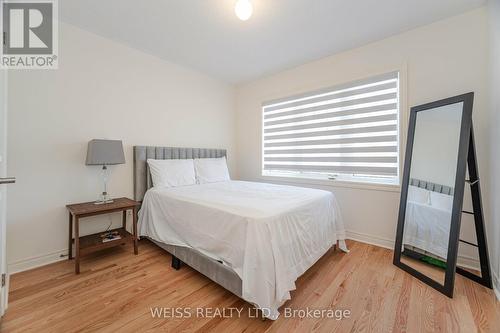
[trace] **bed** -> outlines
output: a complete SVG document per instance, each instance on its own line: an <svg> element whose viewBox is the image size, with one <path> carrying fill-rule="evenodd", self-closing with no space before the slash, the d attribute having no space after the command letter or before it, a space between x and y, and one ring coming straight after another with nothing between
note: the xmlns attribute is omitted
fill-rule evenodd
<svg viewBox="0 0 500 333"><path fill-rule="evenodd" d="M290 296L290 291L295 289L295 280L301 275L338 242L341 249L347 251L345 244L345 231L334 195L328 191L270 184L238 181L230 181L170 188L153 188L146 159L180 159L226 157L226 150L135 146L134 151L134 185L135 199L142 202L138 221L139 235L150 239L156 244L173 255L173 266L178 267L180 260L260 309L264 316L271 319L277 319L279 315L278 309Z"/></svg>
<svg viewBox="0 0 500 333"><path fill-rule="evenodd" d="M405 249L446 261L448 249L448 243L451 224L451 217L453 201L453 188L429 182L422 181L417 179L411 179L408 189L408 196L406 212L406 220L403 241Z"/></svg>

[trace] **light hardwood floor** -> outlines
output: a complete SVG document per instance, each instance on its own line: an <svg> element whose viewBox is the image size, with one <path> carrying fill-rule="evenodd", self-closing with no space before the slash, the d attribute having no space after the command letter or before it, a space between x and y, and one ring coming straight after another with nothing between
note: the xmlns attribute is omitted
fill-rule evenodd
<svg viewBox="0 0 500 333"><path fill-rule="evenodd" d="M151 331L198 332L369 332L500 332L500 305L492 291L457 275L455 297L451 300L392 265L392 251L358 242L348 242L351 252L347 254L331 250L297 281L297 290L292 293L292 299L283 306L295 309L331 309L348 310L352 313L346 320L324 319L279 318L276 322L249 317L250 305L185 265L177 272L170 267L170 256L146 240L141 240L138 256L134 256L129 246L105 251L83 259L80 276L74 274L73 262L65 261L14 275L11 279L10 304L0 328L2 332L138 332ZM241 318L206 318L176 319L152 318L151 307L177 308L182 307L195 308L243 308Z"/></svg>

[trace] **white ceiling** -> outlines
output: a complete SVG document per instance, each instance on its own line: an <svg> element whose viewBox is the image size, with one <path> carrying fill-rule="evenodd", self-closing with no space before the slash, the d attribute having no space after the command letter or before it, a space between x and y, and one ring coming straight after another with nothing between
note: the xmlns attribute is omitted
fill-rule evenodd
<svg viewBox="0 0 500 333"><path fill-rule="evenodd" d="M252 0L254 7L253 16L247 21L240 21L234 14L234 0L63 0L58 2L61 20L178 64L190 67L230 83L240 83L289 68L345 50L356 47L426 24L479 7L484 4L486 0Z"/></svg>

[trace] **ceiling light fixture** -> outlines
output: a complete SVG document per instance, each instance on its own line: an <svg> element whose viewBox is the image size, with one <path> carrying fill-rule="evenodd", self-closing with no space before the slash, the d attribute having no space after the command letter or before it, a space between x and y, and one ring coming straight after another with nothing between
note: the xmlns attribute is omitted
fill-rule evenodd
<svg viewBox="0 0 500 333"><path fill-rule="evenodd" d="M251 17L253 10L251 2L248 0L238 0L235 5L235 13L238 18L243 21L247 20Z"/></svg>

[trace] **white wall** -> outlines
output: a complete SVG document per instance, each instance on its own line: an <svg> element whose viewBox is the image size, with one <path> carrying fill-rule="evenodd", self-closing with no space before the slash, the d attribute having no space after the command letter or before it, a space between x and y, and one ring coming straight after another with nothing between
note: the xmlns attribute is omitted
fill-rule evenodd
<svg viewBox="0 0 500 333"><path fill-rule="evenodd" d="M477 137L480 173L484 178L483 184L488 184L488 157L489 149L487 129L489 122L486 106L487 100L487 28L485 7L477 10L423 27L377 42L297 67L238 87L237 92L237 161L240 178L248 180L262 180L260 173L261 149L261 106L262 102L339 84L398 69L402 72L402 118L406 128L408 107L471 91L475 91L474 118ZM335 193L340 203L346 226L352 238L363 240L391 247L395 237L400 193L398 189L358 187L332 183L328 185L310 182L287 181L292 184L298 184L331 190ZM483 196L488 199L488 186L483 185ZM489 209L485 216L489 218Z"/></svg>
<svg viewBox="0 0 500 333"><path fill-rule="evenodd" d="M494 283L496 287L497 295L500 299L500 177L499 173L500 167L500 0L490 0L488 4L489 20L490 61L489 65L490 101L491 130L490 132L491 148L490 152L491 156L491 163L490 167L491 177L491 195L489 202L490 207L492 207L492 224L489 230L489 240L493 251L492 260Z"/></svg>
<svg viewBox="0 0 500 333"><path fill-rule="evenodd" d="M133 166L132 145L153 145L228 148L230 170L234 165L234 88L188 69L164 61L66 24L60 23L60 57L58 70L11 71L9 75L9 100L8 173L17 176L17 184L8 188L8 260L11 272L31 267L58 259L60 254L67 252L68 219L65 204L94 200L101 191L100 167L84 166L87 142L94 138L122 139L125 147L126 164L110 167L111 175L109 191L112 196L133 196ZM97 218L82 224L82 233L101 230L108 225L109 218ZM119 223L120 214L115 214L114 221Z"/></svg>

